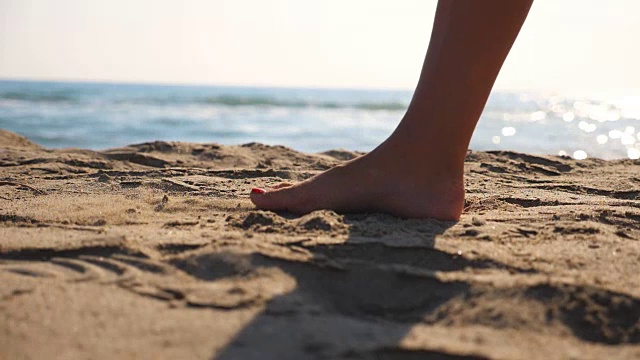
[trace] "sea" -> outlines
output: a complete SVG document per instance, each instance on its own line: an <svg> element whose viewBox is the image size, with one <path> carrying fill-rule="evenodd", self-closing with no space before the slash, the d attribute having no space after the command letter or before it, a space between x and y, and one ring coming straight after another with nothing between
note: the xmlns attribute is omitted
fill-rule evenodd
<svg viewBox="0 0 640 360"><path fill-rule="evenodd" d="M76 148L104 149L157 140L228 144L240 144L252 142L286 146L303 152L318 152L339 148L362 151L369 151L391 134L404 114L411 98L412 90L402 90L210 86L108 83L16 81L0 80L0 128L16 132L48 148ZM494 91L489 99L470 144L472 150L507 150L537 154L565 155L575 158L640 159L640 96L636 94L608 94L570 95L566 93L531 91Z"/></svg>

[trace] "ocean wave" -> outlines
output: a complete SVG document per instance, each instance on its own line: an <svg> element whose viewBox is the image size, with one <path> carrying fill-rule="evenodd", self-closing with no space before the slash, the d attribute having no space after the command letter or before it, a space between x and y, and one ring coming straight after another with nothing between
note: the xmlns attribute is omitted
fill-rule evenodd
<svg viewBox="0 0 640 360"><path fill-rule="evenodd" d="M230 107L273 107L296 108L346 109L375 110L386 110L390 111L405 110L408 105L400 102L355 102L327 101L292 99L293 100L256 96L245 96L222 95L218 96L199 97L189 98L175 98L171 97L163 98L150 98L120 99L117 103L136 104L171 105L172 104L195 104L218 105Z"/></svg>
<svg viewBox="0 0 640 360"><path fill-rule="evenodd" d="M295 100L289 100L264 97L251 97L229 96L217 96L215 97L208 97L201 100L202 103L231 106L273 106L278 107L301 108L307 107L333 109L347 108L351 108L369 110L402 110L406 109L407 105L399 102L362 102L356 103L332 101Z"/></svg>
<svg viewBox="0 0 640 360"><path fill-rule="evenodd" d="M62 102L72 102L76 101L76 97L66 92L56 93L36 93L31 91L29 92L10 92L0 93L0 100L12 100L16 101L39 102L47 102L51 103Z"/></svg>
<svg viewBox="0 0 640 360"><path fill-rule="evenodd" d="M268 94L261 90L236 88L230 89L182 88L124 85L115 87L111 84L104 85L96 84L28 83L4 82L0 81L0 101L28 103L46 103L89 104L97 106L125 105L162 107L169 106L210 105L236 108L253 107L303 108L322 109L349 109L373 111L403 111L408 107L409 96L394 94L389 97L375 95L375 93L361 92L354 95L354 91L337 92L308 90L295 91L275 89Z"/></svg>

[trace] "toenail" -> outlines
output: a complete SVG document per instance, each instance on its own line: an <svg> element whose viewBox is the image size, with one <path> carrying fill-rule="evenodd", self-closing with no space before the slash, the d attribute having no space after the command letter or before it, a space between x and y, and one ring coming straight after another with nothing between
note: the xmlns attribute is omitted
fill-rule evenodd
<svg viewBox="0 0 640 360"><path fill-rule="evenodd" d="M265 190L261 188L252 188L251 193L256 194L262 194L266 193L266 190Z"/></svg>

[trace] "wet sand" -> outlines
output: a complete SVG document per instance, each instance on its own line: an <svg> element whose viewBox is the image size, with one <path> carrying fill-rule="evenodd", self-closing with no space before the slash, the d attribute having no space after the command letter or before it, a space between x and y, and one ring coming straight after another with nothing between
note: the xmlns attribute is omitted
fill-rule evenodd
<svg viewBox="0 0 640 360"><path fill-rule="evenodd" d="M0 358L108 359L112 358L277 359L583 359L640 358L640 160L607 161L501 152L470 152L466 160L467 205L460 222L403 219L381 214L339 214L321 210L304 216L255 210L247 197L251 187L303 179L359 154L342 150L307 155L284 147L253 144L233 146L168 142L153 142L99 152L78 149L48 150L10 132L0 133Z"/></svg>

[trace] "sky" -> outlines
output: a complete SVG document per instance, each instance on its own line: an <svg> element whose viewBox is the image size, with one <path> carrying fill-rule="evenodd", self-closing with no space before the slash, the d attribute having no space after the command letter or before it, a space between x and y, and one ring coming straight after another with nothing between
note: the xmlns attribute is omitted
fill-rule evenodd
<svg viewBox="0 0 640 360"><path fill-rule="evenodd" d="M0 79L25 79L241 85L412 89L416 82L427 47L437 1L423 0L101 0L0 0ZM640 36L640 0L536 0L525 24L496 82L496 89L583 90L640 90L640 47L636 44Z"/></svg>

